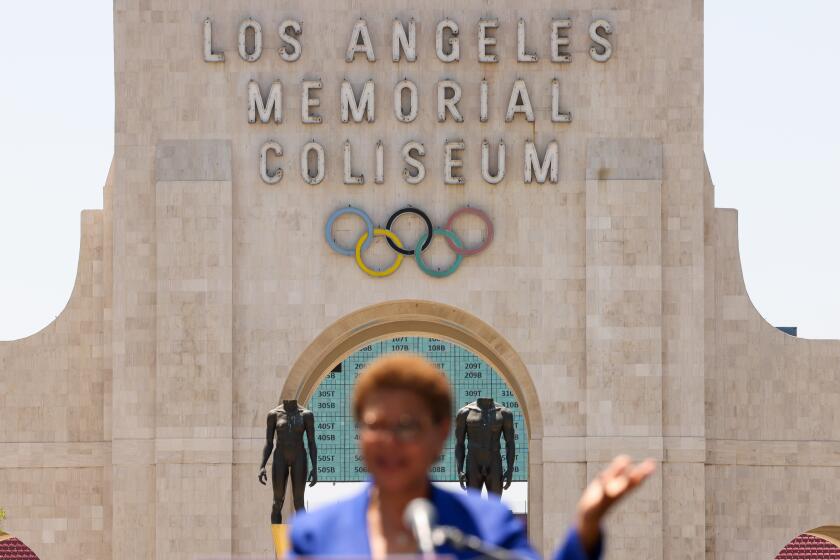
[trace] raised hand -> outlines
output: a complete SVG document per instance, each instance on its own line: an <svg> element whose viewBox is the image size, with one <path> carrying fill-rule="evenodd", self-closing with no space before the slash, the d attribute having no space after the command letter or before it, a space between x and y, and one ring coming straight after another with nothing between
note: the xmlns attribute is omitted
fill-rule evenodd
<svg viewBox="0 0 840 560"><path fill-rule="evenodd" d="M583 493L578 503L577 522L577 528L582 542L587 551L592 551L600 536L600 526L602 518L612 506L638 486L655 471L656 465L654 459L649 459L634 465L630 457L623 455L615 457L608 467L592 480Z"/></svg>

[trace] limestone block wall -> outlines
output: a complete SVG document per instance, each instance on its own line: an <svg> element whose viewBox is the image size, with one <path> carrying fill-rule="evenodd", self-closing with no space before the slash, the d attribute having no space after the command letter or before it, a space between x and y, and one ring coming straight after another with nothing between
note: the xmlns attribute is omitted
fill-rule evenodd
<svg viewBox="0 0 840 560"><path fill-rule="evenodd" d="M85 461L75 457L88 450L69 445L60 459L55 457L51 460L12 463L13 457L3 457L0 461L0 498L10 517L3 524L10 529L42 559L74 558L95 560L111 558L109 477L106 468L100 466L106 459L89 450Z"/></svg>
<svg viewBox="0 0 840 560"><path fill-rule="evenodd" d="M171 141L158 144L156 156L155 227L159 243L156 254L155 457L155 558L182 558L200 554L218 555L231 553L232 463L232 198L229 143L217 141Z"/></svg>
<svg viewBox="0 0 840 560"><path fill-rule="evenodd" d="M836 482L840 476L840 383L840 341L801 339L784 334L765 321L751 303L743 281L738 250L737 212L720 208L714 212L710 248L714 261L714 287L707 294L707 319L714 327L707 335L706 405L707 443L706 490L707 558L761 560L773 557L792 537L815 526L840 523L840 489Z"/></svg>
<svg viewBox="0 0 840 560"><path fill-rule="evenodd" d="M8 513L7 525L42 558L110 558L111 496L109 486L110 445L106 438L109 419L110 365L104 359L106 351L104 335L107 329L110 285L106 282L108 261L104 232L108 226L102 210L84 210L81 215L81 240L77 276L67 305L56 319L37 333L16 341L0 342L0 502Z"/></svg>
<svg viewBox="0 0 840 560"><path fill-rule="evenodd" d="M587 479L604 467L614 449L635 448L643 454L662 458L662 248L661 235L662 147L657 141L629 140L599 140L589 143L586 189L586 354L587 437L587 443ZM643 493L616 514L607 549L628 557L663 558L661 472L644 489ZM638 538L641 526L650 529L647 539Z"/></svg>

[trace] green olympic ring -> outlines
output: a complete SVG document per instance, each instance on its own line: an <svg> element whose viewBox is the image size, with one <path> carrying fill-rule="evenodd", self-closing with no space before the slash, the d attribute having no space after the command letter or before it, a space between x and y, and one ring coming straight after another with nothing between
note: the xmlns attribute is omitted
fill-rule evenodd
<svg viewBox="0 0 840 560"><path fill-rule="evenodd" d="M414 254L415 260L419 268L425 273L430 276L438 278L446 277L454 273L460 265L463 259L463 255L456 252L456 257L453 263L448 268L441 270L433 270L427 266L422 257L422 248L428 237L428 233L424 233L418 240L416 245ZM463 249L463 243L454 231L448 230L441 228L434 228L433 233L443 236L453 243L459 249Z"/></svg>

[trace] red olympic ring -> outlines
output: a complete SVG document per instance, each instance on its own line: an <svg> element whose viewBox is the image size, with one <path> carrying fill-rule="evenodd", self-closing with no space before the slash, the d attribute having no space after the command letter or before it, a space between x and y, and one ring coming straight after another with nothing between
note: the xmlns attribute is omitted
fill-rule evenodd
<svg viewBox="0 0 840 560"><path fill-rule="evenodd" d="M483 211L479 209L470 207L462 207L451 214L443 229L454 231L453 226L456 219L461 216L467 214L473 215L484 221L486 228L486 237L482 243L475 247L471 248L459 248L450 237L445 237L446 242L454 253L464 256L470 256L481 252L492 242L494 235L494 230L492 222L487 214Z"/></svg>

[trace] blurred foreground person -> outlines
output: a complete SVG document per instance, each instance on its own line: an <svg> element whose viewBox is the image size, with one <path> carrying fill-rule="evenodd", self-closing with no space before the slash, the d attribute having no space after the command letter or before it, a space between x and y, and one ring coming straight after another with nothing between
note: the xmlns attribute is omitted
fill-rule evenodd
<svg viewBox="0 0 840 560"><path fill-rule="evenodd" d="M483 499L476 492L449 492L430 483L428 472L441 453L450 430L452 407L450 388L446 377L429 362L417 356L398 354L384 357L370 364L357 381L352 404L360 435L360 451L372 480L363 492L344 501L296 516L291 522L292 556L360 556L382 558L394 554L416 554L419 544L403 520L408 504L419 497L429 500L436 511L437 525L457 528L463 534L477 537L491 548L503 549L517 558L539 558L528 541L524 527L501 501ZM602 549L601 520L609 508L651 474L656 467L651 459L633 466L629 458L622 456L615 459L585 490L579 502L574 526L568 532L565 542L555 553L555 560L586 560L600 558ZM462 558L478 557L478 553L444 544L435 548L435 553Z"/></svg>

